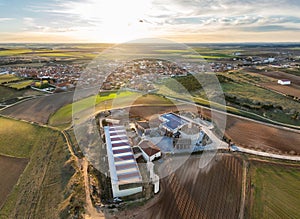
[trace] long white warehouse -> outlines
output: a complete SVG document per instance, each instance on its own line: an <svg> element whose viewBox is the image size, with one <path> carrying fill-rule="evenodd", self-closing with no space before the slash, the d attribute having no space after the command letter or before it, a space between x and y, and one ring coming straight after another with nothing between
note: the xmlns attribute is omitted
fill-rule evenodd
<svg viewBox="0 0 300 219"><path fill-rule="evenodd" d="M124 126L105 126L104 129L105 134L107 151L110 174L112 187L113 197L122 197L132 195L138 193L142 191L142 178L140 172L133 154L132 148L129 144L128 138Z"/></svg>

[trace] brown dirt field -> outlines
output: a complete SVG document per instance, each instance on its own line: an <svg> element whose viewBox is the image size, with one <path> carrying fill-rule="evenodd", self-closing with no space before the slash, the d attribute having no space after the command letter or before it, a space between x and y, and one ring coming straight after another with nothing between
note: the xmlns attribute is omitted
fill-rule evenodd
<svg viewBox="0 0 300 219"><path fill-rule="evenodd" d="M300 155L300 143L299 132L282 128L278 128L270 125L263 124L259 122L252 121L231 115L227 115L226 128L225 132L225 136L232 140L232 142L240 146L257 150L275 153L284 154L289 153L293 151L298 155ZM205 109L202 109L202 114L207 117L211 117L211 112ZM219 113L215 113L215 121L218 125L218 119L223 119Z"/></svg>
<svg viewBox="0 0 300 219"><path fill-rule="evenodd" d="M278 84L274 82L275 83L269 83L261 84L261 86L284 94L294 96L300 98L300 87L294 84L288 85L290 86L286 86L278 85Z"/></svg>
<svg viewBox="0 0 300 219"><path fill-rule="evenodd" d="M73 99L73 92L69 92L67 93L63 93L55 94L47 96L40 97L19 103L0 112L0 113L4 115L9 116L16 118L39 123L46 124L51 114L57 111L58 109L67 104L72 103Z"/></svg>
<svg viewBox="0 0 300 219"><path fill-rule="evenodd" d="M133 116L137 116L147 120L149 120L153 115L158 114L162 114L167 112L176 111L190 110L191 108L191 107L185 104L180 104L182 105L172 106L134 106L130 108L130 115ZM192 111L197 110L201 113L201 109L197 109L195 106L193 109L192 107Z"/></svg>
<svg viewBox="0 0 300 219"><path fill-rule="evenodd" d="M295 75L289 74L284 72L276 71L272 71L264 72L266 71L262 71L257 74L261 74L272 78L279 79L287 79L291 81L293 85L294 84L299 85L300 87L300 77ZM252 71L250 72L256 72L254 71L250 70Z"/></svg>
<svg viewBox="0 0 300 219"><path fill-rule="evenodd" d="M0 155L0 210L3 204L4 204L7 197L10 193L14 186L17 182L20 176L24 170L28 162L28 159L20 158L16 158L4 156Z"/></svg>
<svg viewBox="0 0 300 219"><path fill-rule="evenodd" d="M158 114L162 114L169 111L176 110L176 107L170 106L171 107L153 106L135 106L130 108L130 115L133 116L137 116L146 119L150 119L152 115Z"/></svg>
<svg viewBox="0 0 300 219"><path fill-rule="evenodd" d="M121 212L113 218L139 218L143 219L177 218L238 218L240 209L242 174L242 161L230 155L219 155L213 160L209 166L204 169L199 169L199 156L191 156L187 162L172 174L161 180L161 189L160 193L154 201L150 201L140 208Z"/></svg>
<svg viewBox="0 0 300 219"><path fill-rule="evenodd" d="M266 125L256 122L254 122L231 116L227 116L227 127L225 133L235 144L245 147L260 150L271 152L280 153L284 154L293 151L299 155L300 153L300 143L299 132L282 129Z"/></svg>

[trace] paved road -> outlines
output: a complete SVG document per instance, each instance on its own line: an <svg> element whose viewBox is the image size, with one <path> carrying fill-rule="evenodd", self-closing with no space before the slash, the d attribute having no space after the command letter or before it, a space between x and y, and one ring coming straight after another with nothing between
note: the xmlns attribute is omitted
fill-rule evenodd
<svg viewBox="0 0 300 219"><path fill-rule="evenodd" d="M300 161L300 156L284 155L276 154L265 152L258 151L241 147L235 145L230 147L230 150L233 151L241 152L250 154L257 155L265 157L280 159L286 160L299 161Z"/></svg>
<svg viewBox="0 0 300 219"><path fill-rule="evenodd" d="M200 105L193 102L187 101L172 97L168 96L166 96L167 98L172 99L176 101L188 104L213 111L221 114L230 115L230 116L246 120L258 123L269 126L282 129L288 130L300 133L300 126L295 126L278 122L264 117L258 115L253 113L248 112L244 111L247 113L249 113L261 118L265 120L267 120L276 124L273 124L257 120L245 117L227 112L228 111L223 111Z"/></svg>
<svg viewBox="0 0 300 219"><path fill-rule="evenodd" d="M193 120L187 117L183 116L180 116L192 123L199 125L202 129L209 137L212 141L213 143L206 146L205 145L205 150L209 150L224 149L228 149L228 143L225 142L218 138L211 130L213 128L213 124L209 122L207 122L203 120Z"/></svg>
<svg viewBox="0 0 300 219"><path fill-rule="evenodd" d="M232 151L236 151L251 154L262 156L266 157L273 158L288 160L296 161L300 161L300 156L284 155L275 154L271 153L258 151L241 147L239 146L233 145L235 146L231 146L230 149ZM183 118L191 122L196 123L201 126L205 133L210 137L213 142L215 146L214 145L213 149L228 149L228 144L224 142L217 138L213 132L211 131L212 127L212 125L208 123L206 126L203 122L197 122L186 117Z"/></svg>

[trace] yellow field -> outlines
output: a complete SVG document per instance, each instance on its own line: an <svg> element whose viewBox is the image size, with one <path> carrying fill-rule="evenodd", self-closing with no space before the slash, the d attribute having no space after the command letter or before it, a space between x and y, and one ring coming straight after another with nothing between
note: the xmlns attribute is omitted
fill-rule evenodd
<svg viewBox="0 0 300 219"><path fill-rule="evenodd" d="M0 84L7 83L19 80L21 79L11 74L3 74L5 75L0 75Z"/></svg>

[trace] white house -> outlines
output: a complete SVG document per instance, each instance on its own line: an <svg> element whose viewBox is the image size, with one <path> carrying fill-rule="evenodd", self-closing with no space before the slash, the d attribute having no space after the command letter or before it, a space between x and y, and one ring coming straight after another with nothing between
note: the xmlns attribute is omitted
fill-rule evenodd
<svg viewBox="0 0 300 219"><path fill-rule="evenodd" d="M283 85L290 85L291 83L291 81L286 79L280 79L279 81L278 79L278 84Z"/></svg>
<svg viewBox="0 0 300 219"><path fill-rule="evenodd" d="M268 58L268 61L271 63L275 61L275 58Z"/></svg>
<svg viewBox="0 0 300 219"><path fill-rule="evenodd" d="M138 146L140 147L143 156L146 161L152 161L156 158L162 157L161 156L161 150L150 141L148 140L142 140L144 141L140 142Z"/></svg>

